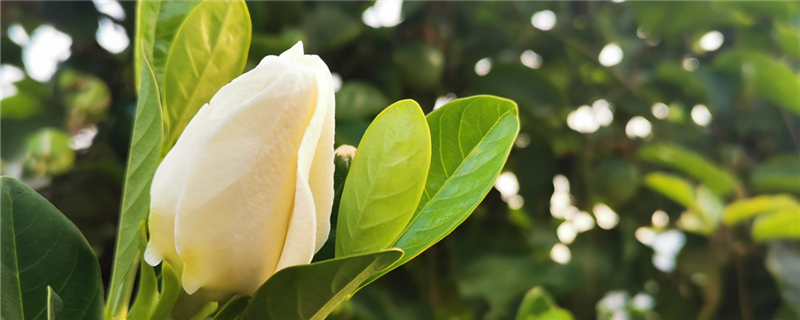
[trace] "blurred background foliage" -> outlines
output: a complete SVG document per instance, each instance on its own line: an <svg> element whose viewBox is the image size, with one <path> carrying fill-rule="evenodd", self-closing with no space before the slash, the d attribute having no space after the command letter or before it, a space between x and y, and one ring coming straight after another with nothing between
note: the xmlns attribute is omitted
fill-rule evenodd
<svg viewBox="0 0 800 320"><path fill-rule="evenodd" d="M367 287L330 316L339 319L800 319L800 157L800 3L792 2L266 2L248 2L254 31L246 70L268 55L280 53L301 39L308 53L319 54L332 70L337 86L336 144L356 145L372 118L391 102L412 97L428 112L454 98L478 94L495 94L517 101L523 126L505 170L488 196L467 221L449 237L403 267ZM105 277L109 275L126 156L136 104L132 60L135 2L4 1L0 3L2 35L0 45L2 173L19 178L49 199L82 230L100 257Z"/></svg>

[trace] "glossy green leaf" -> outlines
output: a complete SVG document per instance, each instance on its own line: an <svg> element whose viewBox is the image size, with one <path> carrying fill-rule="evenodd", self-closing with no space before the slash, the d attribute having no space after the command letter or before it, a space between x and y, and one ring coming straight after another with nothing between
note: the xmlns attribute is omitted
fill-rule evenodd
<svg viewBox="0 0 800 320"><path fill-rule="evenodd" d="M154 268L149 265L144 261L143 254L147 245L147 230L145 225L145 221L141 221L139 229L139 252L138 257L140 262L138 288L135 299L128 315L128 319L149 319L153 312L159 297L158 286L158 280Z"/></svg>
<svg viewBox="0 0 800 320"><path fill-rule="evenodd" d="M369 277L390 265L402 257L403 253L400 249L390 249L383 251L328 260L307 265L296 266L283 269L274 275L263 285L257 290L240 320L322 320L338 305L345 300Z"/></svg>
<svg viewBox="0 0 800 320"><path fill-rule="evenodd" d="M753 189L763 192L791 192L796 194L800 194L800 158L794 155L772 157L752 171L750 179Z"/></svg>
<svg viewBox="0 0 800 320"><path fill-rule="evenodd" d="M121 318L127 314L134 279L136 272L136 262L139 239L139 226L146 219L149 212L150 198L149 190L154 175L159 163L161 149L162 127L162 111L159 92L153 71L149 64L149 60L145 59L142 71L142 81L137 104L137 112L135 120L127 165L125 184L115 252L114 264L105 313L106 319Z"/></svg>
<svg viewBox="0 0 800 320"><path fill-rule="evenodd" d="M695 188L689 181L677 176L660 172L646 174L644 181L646 186L655 191L662 194L677 203L682 205L687 208L693 209L697 209L697 202L695 196Z"/></svg>
<svg viewBox="0 0 800 320"><path fill-rule="evenodd" d="M428 125L418 104L412 100L404 100L391 105L378 115L369 127L359 145L345 183L340 205L337 224L336 257L372 252L387 248L397 239L412 217L425 185L425 181L431 161L431 141Z"/></svg>
<svg viewBox="0 0 800 320"><path fill-rule="evenodd" d="M800 204L792 196L785 195L764 195L752 198L737 200L726 207L723 214L723 222L729 225L733 225L757 215L795 208L800 208Z"/></svg>
<svg viewBox="0 0 800 320"><path fill-rule="evenodd" d="M212 320L235 320L239 318L244 312L251 298L248 296L242 296L240 295L233 298L227 302L213 318Z"/></svg>
<svg viewBox="0 0 800 320"><path fill-rule="evenodd" d="M136 18L136 35L134 61L137 91L140 86L141 65L143 57L147 55L153 65L159 87L163 87L163 75L169 51L175 35L187 16L202 1L138 1L137 5ZM140 51L143 46L145 51Z"/></svg>
<svg viewBox="0 0 800 320"><path fill-rule="evenodd" d="M575 319L569 311L561 309L557 306L550 295L541 287L537 286L528 291L524 297L517 314L516 320L570 320Z"/></svg>
<svg viewBox="0 0 800 320"><path fill-rule="evenodd" d="M779 211L771 214L759 216L754 222L752 230L752 237L757 241L766 241L778 239L800 239L800 208L792 208Z"/></svg>
<svg viewBox="0 0 800 320"><path fill-rule="evenodd" d="M31 320L48 319L48 307L50 303L57 304L56 299L48 299L48 287L53 288L54 292L61 298L63 307L58 314L60 319L93 320L102 318L103 290L98 260L90 246L76 226L43 197L22 183L10 177L0 177L0 288L0 318L12 320L20 319Z"/></svg>
<svg viewBox="0 0 800 320"><path fill-rule="evenodd" d="M249 14L244 1L207 1L197 5L187 17L176 34L169 52L164 73L163 96L165 115L165 153L173 145L196 112L223 86L241 74L245 65L251 36L251 26Z"/></svg>
<svg viewBox="0 0 800 320"><path fill-rule="evenodd" d="M720 195L725 195L732 191L738 182L734 175L716 165L711 161L700 155L676 144L650 144L639 150L639 156L642 160L670 167L684 172L696 178L712 190Z"/></svg>
<svg viewBox="0 0 800 320"><path fill-rule="evenodd" d="M357 81L350 81L343 84L339 91L336 92L336 118L340 120L354 120L367 119L377 114L389 104L389 101L379 89L368 83Z"/></svg>
<svg viewBox="0 0 800 320"><path fill-rule="evenodd" d="M55 320L59 319L59 315L63 309L63 301L58 295L52 288L49 284L47 287L47 320Z"/></svg>
<svg viewBox="0 0 800 320"><path fill-rule="evenodd" d="M425 189L411 221L392 246L403 249L407 254L390 269L395 268L412 259L448 235L469 216L490 190L506 161L519 129L516 104L512 101L490 96L477 96L454 100L426 116L430 129L433 152Z"/></svg>

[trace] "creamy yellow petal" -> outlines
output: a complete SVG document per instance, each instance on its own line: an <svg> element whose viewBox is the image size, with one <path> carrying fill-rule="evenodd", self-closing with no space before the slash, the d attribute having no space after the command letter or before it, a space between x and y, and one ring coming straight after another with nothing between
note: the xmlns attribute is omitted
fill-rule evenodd
<svg viewBox="0 0 800 320"><path fill-rule="evenodd" d="M209 133L189 166L187 178L179 200L175 229L177 250L184 263L183 278L184 288L189 292L200 287L212 290L226 291L250 294L274 272L284 244L296 189L297 152L314 109L316 98L316 85L313 69L293 67L288 69L261 92L225 116Z"/></svg>

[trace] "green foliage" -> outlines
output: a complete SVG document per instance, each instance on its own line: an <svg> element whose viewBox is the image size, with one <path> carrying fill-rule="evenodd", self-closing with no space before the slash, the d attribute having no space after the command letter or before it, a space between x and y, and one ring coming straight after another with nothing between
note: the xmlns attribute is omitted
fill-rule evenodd
<svg viewBox="0 0 800 320"><path fill-rule="evenodd" d="M149 266L144 260L143 255L147 245L147 231L145 221L141 221L138 234L139 252L138 258L140 262L138 288L136 297L127 316L130 319L149 319L153 312L158 301L159 295L158 288L159 284L157 275L153 267Z"/></svg>
<svg viewBox="0 0 800 320"><path fill-rule="evenodd" d="M374 116L386 107L389 103L388 99L376 88L368 83L357 81L345 82L336 94L336 118L339 120L356 120Z"/></svg>
<svg viewBox="0 0 800 320"><path fill-rule="evenodd" d="M745 85L759 95L778 106L783 108L790 112L800 115L800 95L795 94L800 91L800 82L790 67L781 62L774 59L763 53L740 50L738 51L729 51L717 57L714 62L718 67L734 71L741 72Z"/></svg>
<svg viewBox="0 0 800 320"><path fill-rule="evenodd" d="M737 200L726 207L723 213L723 222L730 226L758 215L778 211L800 208L800 204L795 199L788 195L763 195L757 197Z"/></svg>
<svg viewBox="0 0 800 320"><path fill-rule="evenodd" d="M695 189L693 185L686 180L675 175L668 174L666 173L656 172L647 174L644 180L646 186L664 195L679 204L687 208L694 209L698 209L695 193Z"/></svg>
<svg viewBox="0 0 800 320"><path fill-rule="evenodd" d="M197 111L223 86L241 74L245 64L251 36L251 26L249 13L244 1L229 1L221 2L207 1L196 6L186 18L176 33L165 66L163 86L163 101L165 130L163 143L166 151L171 148Z"/></svg>
<svg viewBox="0 0 800 320"><path fill-rule="evenodd" d="M720 168L715 164L700 155L678 145L672 144L651 144L644 147L639 150L639 156L642 160L670 167L684 172L696 178L715 192L723 196L731 192L738 182L734 175Z"/></svg>
<svg viewBox="0 0 800 320"><path fill-rule="evenodd" d="M528 291L524 297L518 311L516 319L519 320L573 320L574 318L569 311L559 308L547 292L541 287L537 286Z"/></svg>
<svg viewBox="0 0 800 320"><path fill-rule="evenodd" d="M113 271L105 314L106 319L124 317L127 313L129 303L135 275L136 256L139 245L139 225L145 221L149 213L150 197L150 186L154 175L160 161L162 132L162 110L159 90L153 70L150 65L149 59L145 58L143 64L137 111L132 136L131 149L129 156L117 238Z"/></svg>
<svg viewBox="0 0 800 320"><path fill-rule="evenodd" d="M418 104L410 100L404 100L391 105L379 114L367 130L355 156L344 186L337 223L336 252L337 257L373 252L389 247L402 231L414 214L417 202L425 187L425 180L431 160L431 140L428 125Z"/></svg>
<svg viewBox="0 0 800 320"><path fill-rule="evenodd" d="M48 284L47 289L47 320L57 320L63 308L63 302L56 292Z"/></svg>
<svg viewBox="0 0 800 320"><path fill-rule="evenodd" d="M794 155L788 155L784 156L779 156L771 158L766 161L753 170L750 177L751 183L755 190L763 192L790 192L796 194L800 194L800 158Z"/></svg>
<svg viewBox="0 0 800 320"><path fill-rule="evenodd" d="M213 318L212 320L235 320L239 318L244 312L249 303L251 298L247 296L241 296L241 295L233 298L228 301L219 311Z"/></svg>
<svg viewBox="0 0 800 320"><path fill-rule="evenodd" d="M412 219L392 245L404 250L405 256L391 268L395 268L413 258L449 234L468 217L489 191L505 162L518 131L518 122L516 104L509 100L488 96L479 96L452 101L427 116L428 125L431 129L431 138L433 151L424 191Z"/></svg>
<svg viewBox="0 0 800 320"><path fill-rule="evenodd" d="M70 138L66 133L61 130L53 128L44 128L30 135L26 140L26 152L23 158L25 170L34 176L51 175L60 175L72 169L75 159L75 154L74 150L70 148Z"/></svg>
<svg viewBox="0 0 800 320"><path fill-rule="evenodd" d="M292 320L323 320L338 305L345 300L358 289L359 285L369 277L377 273L401 258L403 254L402 250L396 249L382 251L360 255L353 255L311 264L291 267L282 270L270 277L268 281L257 290L244 312L241 320L267 320L271 319Z"/></svg>
<svg viewBox="0 0 800 320"><path fill-rule="evenodd" d="M613 204L623 204L635 196L638 191L640 183L640 174L638 168L632 164L617 159L609 158L599 163L595 169L596 174L594 177L593 186L602 197L608 200Z"/></svg>
<svg viewBox="0 0 800 320"><path fill-rule="evenodd" d="M800 239L800 206L794 208L781 210L770 214L758 216L753 224L752 235L756 241L765 241L777 239Z"/></svg>
<svg viewBox="0 0 800 320"><path fill-rule="evenodd" d="M60 297L62 308L57 313L60 318L68 319L102 320L103 290L97 258L88 243L77 228L68 219L43 197L17 180L9 177L0 177L0 191L2 198L0 211L1 225L0 236L2 241L0 282L2 286L0 316L4 319L51 319L51 313L56 313ZM54 295L48 293L52 287Z"/></svg>

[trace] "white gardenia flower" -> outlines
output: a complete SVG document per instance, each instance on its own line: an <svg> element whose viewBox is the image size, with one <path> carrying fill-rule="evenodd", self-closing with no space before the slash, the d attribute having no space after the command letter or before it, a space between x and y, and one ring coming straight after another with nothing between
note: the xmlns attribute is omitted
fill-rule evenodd
<svg viewBox="0 0 800 320"><path fill-rule="evenodd" d="M279 56L267 56L257 66L222 88L196 114L158 168L152 184L149 223L151 237L145 253L146 263L155 266L165 259L182 272L182 286L190 294L201 288L211 291L252 295L271 275L286 267L308 263L328 238L333 195L334 92L331 73L324 62L316 55L304 55L301 41Z"/></svg>

